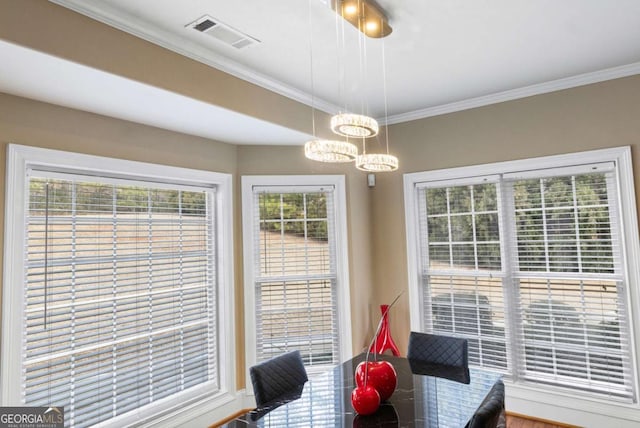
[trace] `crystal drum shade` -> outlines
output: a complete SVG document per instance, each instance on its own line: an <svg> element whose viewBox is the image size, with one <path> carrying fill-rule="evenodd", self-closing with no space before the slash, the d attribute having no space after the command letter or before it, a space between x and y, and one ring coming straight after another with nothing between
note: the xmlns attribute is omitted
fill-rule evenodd
<svg viewBox="0 0 640 428"><path fill-rule="evenodd" d="M377 121L370 117L362 115L347 113L340 113L332 117L330 125L333 132L339 135L347 137L365 138L372 137L378 134L379 128Z"/></svg>
<svg viewBox="0 0 640 428"><path fill-rule="evenodd" d="M306 142L305 145L305 156L310 159L315 161L341 163L354 161L356 159L358 152L357 147L353 144L345 141L325 140L317 139Z"/></svg>
<svg viewBox="0 0 640 428"><path fill-rule="evenodd" d="M357 156L356 163L356 167L360 170L371 172L383 172L394 171L398 169L398 160L395 156L387 154L377 153L379 154L365 154Z"/></svg>

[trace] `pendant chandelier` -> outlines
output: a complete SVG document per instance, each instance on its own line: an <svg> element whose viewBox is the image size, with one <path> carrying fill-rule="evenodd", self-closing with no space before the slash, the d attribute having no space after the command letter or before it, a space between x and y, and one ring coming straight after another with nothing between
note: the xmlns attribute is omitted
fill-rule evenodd
<svg viewBox="0 0 640 428"><path fill-rule="evenodd" d="M378 134L379 128L377 121L370 117L362 115L347 113L341 113L331 117L331 130L336 134L347 137L366 138L375 136Z"/></svg>
<svg viewBox="0 0 640 428"><path fill-rule="evenodd" d="M357 169L368 172L385 172L398 170L398 158L388 153L388 125L385 130L386 153L366 153L366 139L378 136L379 132L378 122L370 116L348 112L341 112L331 117L330 128L335 134L346 138L346 141L338 140L327 140L316 138L313 84L313 66L312 43L310 40L311 60L312 126L314 138L305 144L305 156L309 159L322 162L341 163L355 161ZM351 23L362 33L361 37L365 36L377 38L383 37L391 33L391 29L382 10L366 0L332 0L332 7L345 21ZM383 60L384 102L385 120L387 116L386 83L386 78L384 54L384 44L382 44ZM358 147L348 139L358 139L362 141L362 154L358 154ZM363 41L360 42L358 52L362 60L362 49ZM311 5L309 11L311 23ZM375 27L380 30L374 32Z"/></svg>
<svg viewBox="0 0 640 428"><path fill-rule="evenodd" d="M380 153L376 154L363 154L356 157L356 168L363 171L372 172L388 172L397 170L399 166L397 157L387 154Z"/></svg>
<svg viewBox="0 0 640 428"><path fill-rule="evenodd" d="M358 154L357 146L349 142L332 140L315 139L305 143L305 156L312 160L323 162L337 163L352 162L357 158Z"/></svg>

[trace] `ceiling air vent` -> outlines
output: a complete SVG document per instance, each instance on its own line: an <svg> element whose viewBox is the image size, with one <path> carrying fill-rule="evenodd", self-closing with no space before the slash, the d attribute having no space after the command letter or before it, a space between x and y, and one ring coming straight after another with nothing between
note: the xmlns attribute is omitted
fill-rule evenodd
<svg viewBox="0 0 640 428"><path fill-rule="evenodd" d="M209 16L206 15L187 25L186 28L191 28L199 32L207 35L217 40L237 49L241 49L260 43L260 41L252 37Z"/></svg>

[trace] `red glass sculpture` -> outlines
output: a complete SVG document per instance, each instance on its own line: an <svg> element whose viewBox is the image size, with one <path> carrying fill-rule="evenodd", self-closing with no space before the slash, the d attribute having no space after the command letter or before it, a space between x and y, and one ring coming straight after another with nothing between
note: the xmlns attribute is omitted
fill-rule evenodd
<svg viewBox="0 0 640 428"><path fill-rule="evenodd" d="M379 360L377 361L363 361L356 367L355 378L357 387L364 386L366 377L368 384L373 386L377 391L380 397L380 401L384 401L388 400L396 389L397 381L397 374L392 364L386 361Z"/></svg>
<svg viewBox="0 0 640 428"><path fill-rule="evenodd" d="M361 415L370 415L378 410L380 403L380 396L376 389L370 384L365 384L365 385L356 387L352 392L351 397L352 406L357 413Z"/></svg>
<svg viewBox="0 0 640 428"><path fill-rule="evenodd" d="M390 362L377 360L377 354L385 351L378 352L374 345L378 343L378 338L386 338L383 342L385 346L389 346L395 356L399 356L399 352L397 347L390 336L388 322L388 312L390 307L394 305L402 293L395 298L391 305L381 305L382 316L363 362L356 367L355 375L356 387L352 392L351 397L352 406L359 415L368 415L377 411L381 401L387 400L394 393L397 383L397 375L395 370ZM374 360L370 361L369 356L372 352L374 355Z"/></svg>
<svg viewBox="0 0 640 428"><path fill-rule="evenodd" d="M391 335L389 326L388 313L389 305L381 305L382 319L382 323L374 342L370 347L369 352L380 354L384 353L386 350L390 350L394 356L400 356L400 352Z"/></svg>

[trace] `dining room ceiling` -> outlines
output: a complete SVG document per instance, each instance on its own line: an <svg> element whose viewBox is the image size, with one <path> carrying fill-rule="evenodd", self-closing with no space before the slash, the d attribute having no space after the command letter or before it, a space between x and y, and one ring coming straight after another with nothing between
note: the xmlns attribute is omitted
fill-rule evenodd
<svg viewBox="0 0 640 428"><path fill-rule="evenodd" d="M368 39L339 17L330 7L331 0L180 0L49 0L58 4L263 87L329 113L346 110L368 114L388 123L396 123L495 103L640 73L640 1L636 0L402 0L378 0L378 4L386 13L394 32L382 39ZM232 46L220 38L193 28L204 17L222 25L230 37L239 34L245 38L246 47Z"/></svg>

